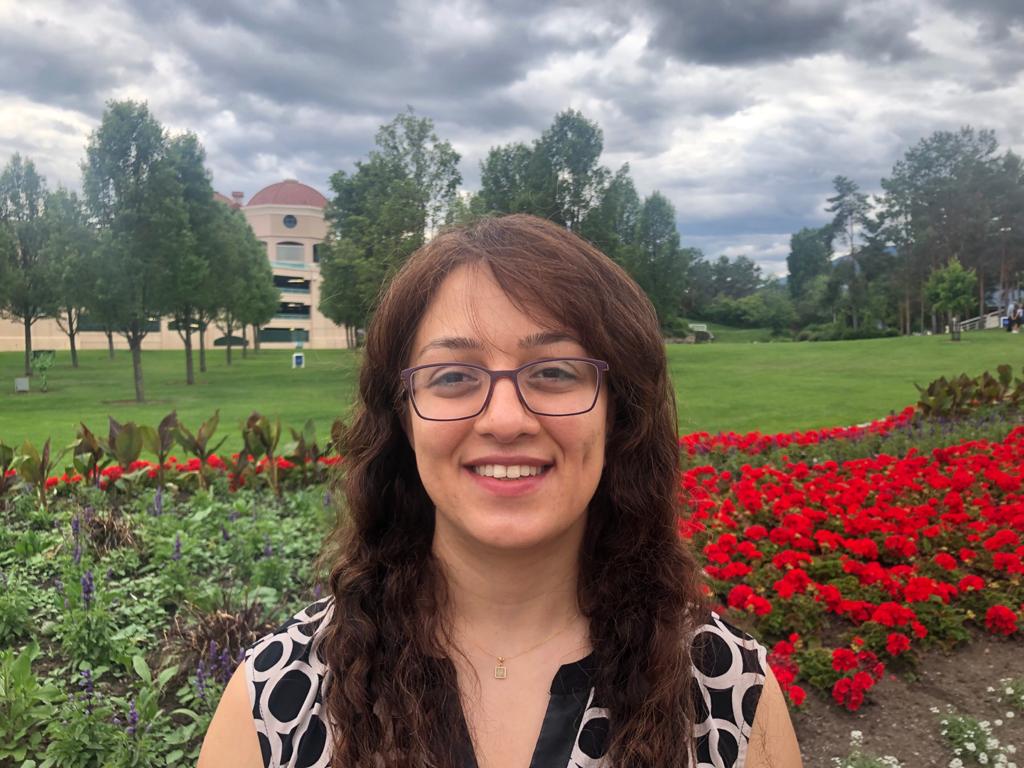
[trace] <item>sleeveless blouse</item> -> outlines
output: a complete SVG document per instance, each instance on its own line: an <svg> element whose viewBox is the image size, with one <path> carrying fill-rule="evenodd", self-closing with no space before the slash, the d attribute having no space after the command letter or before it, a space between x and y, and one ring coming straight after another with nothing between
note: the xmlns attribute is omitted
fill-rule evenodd
<svg viewBox="0 0 1024 768"><path fill-rule="evenodd" d="M325 768L330 766L331 744L323 696L328 670L321 651L323 631L333 615L334 601L329 597L306 607L278 629L256 642L245 652L247 689L264 764L268 768ZM693 694L696 709L695 736L697 768L743 768L755 713L763 688L767 667L767 650L759 642L712 612L708 622L698 629L692 646ZM530 768L611 768L604 755L610 724L608 710L602 706L592 683L595 672L593 654L560 667L552 682L549 702ZM469 748L465 768L478 768Z"/></svg>

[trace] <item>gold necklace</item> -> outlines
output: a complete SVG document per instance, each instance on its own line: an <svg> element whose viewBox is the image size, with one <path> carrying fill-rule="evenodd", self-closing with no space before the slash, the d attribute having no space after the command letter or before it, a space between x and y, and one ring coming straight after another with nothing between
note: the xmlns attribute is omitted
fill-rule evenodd
<svg viewBox="0 0 1024 768"><path fill-rule="evenodd" d="M486 650L477 643L471 640L470 642L487 655L497 658L497 663L494 669L494 675L495 679L507 679L508 674L506 662L515 659L541 647L559 635L568 630L579 616L578 612L570 619L569 623L540 642L523 651L511 656L502 656Z"/></svg>

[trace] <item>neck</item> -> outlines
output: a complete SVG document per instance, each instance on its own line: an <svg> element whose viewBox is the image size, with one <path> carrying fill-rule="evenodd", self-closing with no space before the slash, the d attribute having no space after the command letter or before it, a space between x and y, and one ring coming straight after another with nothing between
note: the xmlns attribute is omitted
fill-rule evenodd
<svg viewBox="0 0 1024 768"><path fill-rule="evenodd" d="M447 582L451 628L456 642L462 647L468 642L495 655L512 655L565 627L567 636L572 634L574 616L579 623L577 597L580 536L574 533L568 541L552 542L530 550L512 551L467 546L445 531L436 531L433 546L434 553L440 563Z"/></svg>

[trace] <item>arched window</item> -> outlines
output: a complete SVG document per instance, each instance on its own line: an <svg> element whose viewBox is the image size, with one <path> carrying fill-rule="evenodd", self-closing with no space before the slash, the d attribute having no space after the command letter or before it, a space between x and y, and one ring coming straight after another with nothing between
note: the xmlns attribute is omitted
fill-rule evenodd
<svg viewBox="0 0 1024 768"><path fill-rule="evenodd" d="M304 263L305 248L303 244L295 242L281 242L276 245L276 261Z"/></svg>

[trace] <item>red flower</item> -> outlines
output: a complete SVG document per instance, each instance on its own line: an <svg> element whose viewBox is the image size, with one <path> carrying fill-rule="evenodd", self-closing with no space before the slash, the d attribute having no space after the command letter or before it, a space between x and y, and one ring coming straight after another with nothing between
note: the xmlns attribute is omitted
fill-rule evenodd
<svg viewBox="0 0 1024 768"><path fill-rule="evenodd" d="M902 633L890 633L887 638L886 649L891 656L896 656L904 652L910 648L910 640L908 636Z"/></svg>
<svg viewBox="0 0 1024 768"><path fill-rule="evenodd" d="M832 653L832 665L834 670L841 672L848 671L856 668L858 663L856 653L849 649L845 648L835 648Z"/></svg>
<svg viewBox="0 0 1024 768"><path fill-rule="evenodd" d="M786 691L793 705L799 707L804 703L806 695L804 689L799 686L794 685L790 685Z"/></svg>
<svg viewBox="0 0 1024 768"><path fill-rule="evenodd" d="M989 608L986 614L985 620L986 628L994 634L999 634L1007 636L1014 634L1018 629L1017 620L1017 616L1012 610L1005 606L997 604Z"/></svg>
<svg viewBox="0 0 1024 768"><path fill-rule="evenodd" d="M940 567L946 570L955 570L958 566L956 559L947 553L939 553L934 556L933 561Z"/></svg>

